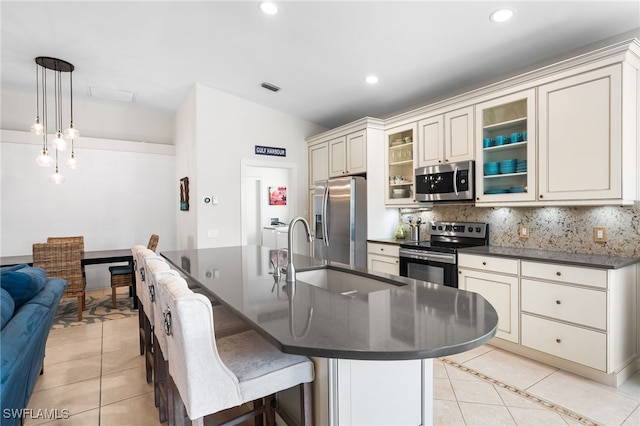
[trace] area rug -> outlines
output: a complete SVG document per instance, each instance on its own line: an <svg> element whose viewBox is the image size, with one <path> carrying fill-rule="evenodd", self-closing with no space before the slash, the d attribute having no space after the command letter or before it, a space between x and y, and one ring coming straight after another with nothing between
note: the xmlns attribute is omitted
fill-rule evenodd
<svg viewBox="0 0 640 426"><path fill-rule="evenodd" d="M78 321L77 298L70 298L62 299L57 310L53 323L52 329L57 329L78 326L112 320L125 318L138 315L138 311L131 308L132 303L130 298L120 294L117 299L117 308L112 308L111 294L98 296L87 295L82 321Z"/></svg>

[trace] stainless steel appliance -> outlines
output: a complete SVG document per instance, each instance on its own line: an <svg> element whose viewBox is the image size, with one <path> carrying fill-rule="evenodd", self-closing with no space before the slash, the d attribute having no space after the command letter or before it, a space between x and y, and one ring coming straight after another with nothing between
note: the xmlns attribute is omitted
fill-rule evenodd
<svg viewBox="0 0 640 426"><path fill-rule="evenodd" d="M434 221L428 223L431 238L427 241L407 242L400 245L399 255L400 269L400 275L407 277L458 288L457 260L457 252L459 248L475 246L488 245L489 239L489 227L487 223L469 222L444 222Z"/></svg>
<svg viewBox="0 0 640 426"><path fill-rule="evenodd" d="M337 262L357 267L366 268L367 252L366 248L367 224L367 189L366 180L359 176L336 178L321 182L316 182L313 204L314 212L314 257Z"/></svg>
<svg viewBox="0 0 640 426"><path fill-rule="evenodd" d="M474 180L475 166L475 161L466 161L462 162L448 163L424 167L415 169L415 199L418 201L441 202L470 202L474 200L475 186Z"/></svg>

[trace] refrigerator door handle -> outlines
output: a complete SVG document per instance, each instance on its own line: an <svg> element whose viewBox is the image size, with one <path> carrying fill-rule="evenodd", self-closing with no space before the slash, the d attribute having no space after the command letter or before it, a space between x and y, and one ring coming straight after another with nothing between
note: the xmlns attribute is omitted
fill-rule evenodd
<svg viewBox="0 0 640 426"><path fill-rule="evenodd" d="M323 196L322 211L323 221L322 219L323 235L324 239L323 240L325 248L329 246L329 238L327 220L327 213L329 193L329 181L327 180Z"/></svg>

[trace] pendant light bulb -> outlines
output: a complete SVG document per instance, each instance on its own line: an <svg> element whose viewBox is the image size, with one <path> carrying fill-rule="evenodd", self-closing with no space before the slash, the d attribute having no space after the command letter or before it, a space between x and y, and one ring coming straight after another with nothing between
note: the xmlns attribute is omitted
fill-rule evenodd
<svg viewBox="0 0 640 426"><path fill-rule="evenodd" d="M76 159L75 154L76 153L72 152L70 157L68 161L67 162L67 167L69 167L71 169L77 169L79 166L78 160Z"/></svg>
<svg viewBox="0 0 640 426"><path fill-rule="evenodd" d="M52 146L57 150L61 151L65 151L67 148L67 142L63 139L63 135L59 130L56 134L55 138L52 142Z"/></svg>
<svg viewBox="0 0 640 426"><path fill-rule="evenodd" d="M70 123L70 127L65 130L64 133L64 137L69 140L75 139L79 138L79 131L74 128L73 123Z"/></svg>
<svg viewBox="0 0 640 426"><path fill-rule="evenodd" d="M65 178L61 173L60 175L58 167L56 167L55 172L49 177L49 181L54 184L59 184L64 183L65 179Z"/></svg>
<svg viewBox="0 0 640 426"><path fill-rule="evenodd" d="M48 150L44 148L43 148L41 153L36 158L36 162L39 166L43 167L47 167L52 165L54 161L52 157L48 155Z"/></svg>
<svg viewBox="0 0 640 426"><path fill-rule="evenodd" d="M31 132L39 136L43 134L44 130L44 128L40 121L40 117L36 116L34 124L31 127Z"/></svg>

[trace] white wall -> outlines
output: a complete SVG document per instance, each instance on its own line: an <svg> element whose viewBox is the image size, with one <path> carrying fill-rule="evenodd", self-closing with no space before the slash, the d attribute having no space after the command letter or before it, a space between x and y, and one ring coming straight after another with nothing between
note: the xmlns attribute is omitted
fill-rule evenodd
<svg viewBox="0 0 640 426"><path fill-rule="evenodd" d="M295 200L290 207L290 215L307 215L307 150L305 138L325 130L320 126L202 85L196 85L194 100L191 93L183 103L176 116L176 138L178 151L182 150L181 135L193 135L191 127L194 123L178 118L195 108L195 147L189 158L177 158L176 170L189 171L193 183L191 197L198 201L191 204L194 209L186 214L195 216L196 227L191 225L187 235L180 238L194 239L196 248L201 248L240 245L242 241L241 216L241 160L255 160L271 164L276 168L285 163L299 164L295 179L290 185L295 186ZM255 144L287 148L287 157L282 158L254 155ZM201 201L203 195L211 195L219 198L218 206L204 205ZM207 230L218 230L218 238L207 238ZM189 161L195 161L195 166L190 165Z"/></svg>
<svg viewBox="0 0 640 426"><path fill-rule="evenodd" d="M173 144L174 129L173 114L168 113L154 112L138 109L135 104L102 101L86 102L74 100L74 126L80 133L81 138L88 137L107 139ZM28 94L3 90L1 98L2 113L0 117L2 130L28 131L35 117L36 103L35 84L33 92ZM53 99L49 101L49 111L53 110ZM68 118L64 109L65 116L64 125L68 126Z"/></svg>
<svg viewBox="0 0 640 426"><path fill-rule="evenodd" d="M33 242L45 242L48 236L63 236L84 235L86 250L129 248L135 244L146 244L153 232L160 236L158 250L174 249L176 244L176 212L179 208L177 194L178 183L175 177L174 146L91 138L82 138L76 151L81 168L72 171L65 166L67 154L60 160L60 171L66 178L65 184L53 185L47 180L53 169L40 167L34 162L40 148L38 139L30 133L2 130L0 148L1 179L0 184L0 254L4 256L30 254ZM88 269L88 288L109 288L109 277L106 264Z"/></svg>

